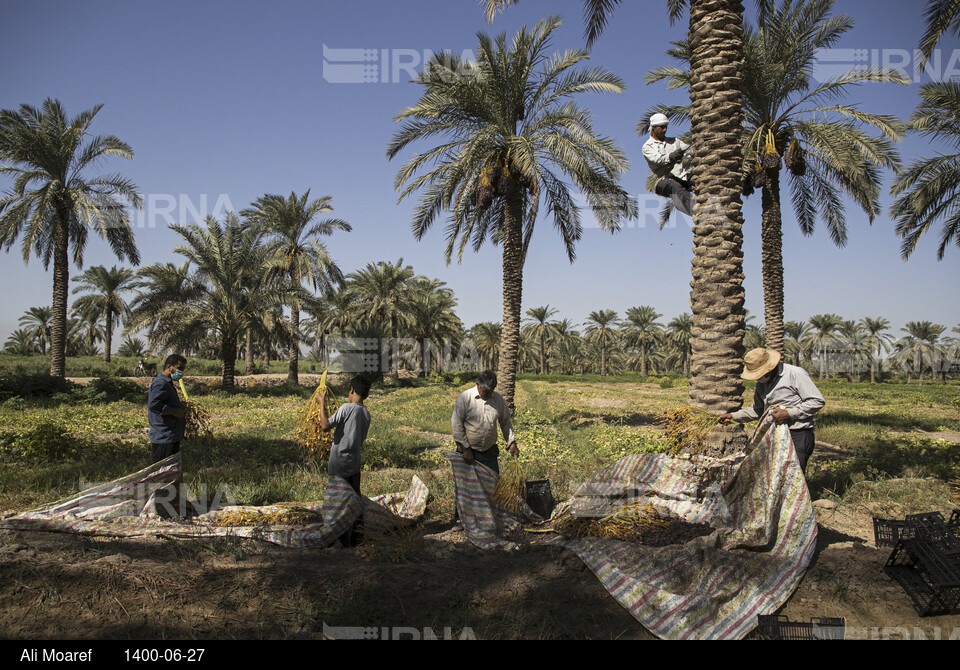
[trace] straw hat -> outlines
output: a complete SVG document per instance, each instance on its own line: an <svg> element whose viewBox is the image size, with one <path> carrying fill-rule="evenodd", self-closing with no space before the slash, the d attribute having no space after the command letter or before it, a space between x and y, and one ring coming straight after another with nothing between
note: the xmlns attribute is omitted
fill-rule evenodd
<svg viewBox="0 0 960 670"><path fill-rule="evenodd" d="M745 367L741 375L742 380L754 381L758 380L773 370L777 367L781 359L780 353L772 349L760 348L755 348L747 353L744 358Z"/></svg>

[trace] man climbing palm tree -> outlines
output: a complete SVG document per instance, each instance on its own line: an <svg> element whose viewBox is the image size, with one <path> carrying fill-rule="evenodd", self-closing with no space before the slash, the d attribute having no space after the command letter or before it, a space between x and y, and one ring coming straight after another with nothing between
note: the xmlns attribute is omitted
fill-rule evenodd
<svg viewBox="0 0 960 670"><path fill-rule="evenodd" d="M693 213L693 205L692 184L689 178L689 174L682 162L683 157L690 146L680 139L666 136L669 120L664 114L656 113L650 118L650 138L644 143L642 151L652 173L659 177L655 189L657 195L671 199L675 208L691 217Z"/></svg>

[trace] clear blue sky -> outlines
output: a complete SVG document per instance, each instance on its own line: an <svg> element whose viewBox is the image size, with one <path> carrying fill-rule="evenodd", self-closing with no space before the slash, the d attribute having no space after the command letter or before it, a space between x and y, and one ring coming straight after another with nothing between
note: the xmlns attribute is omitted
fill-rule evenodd
<svg viewBox="0 0 960 670"><path fill-rule="evenodd" d="M414 200L397 203L393 177L410 153L388 163L384 151L395 129L393 115L416 102L421 90L409 80L431 50L470 55L478 31L511 34L553 12L566 21L554 39L555 50L583 47L581 0L523 1L487 26L476 0L217 2L169 2L6 0L0 31L0 109L59 98L71 116L102 102L93 132L116 135L134 147L135 159L104 162L102 169L130 177L153 206L139 215L136 238L145 264L181 260L171 251L179 238L165 227L168 220L191 222L205 215L243 208L265 193L330 195L337 216L353 224L353 233L337 233L326 241L343 272L353 272L372 262L402 259L418 273L445 281L458 295L458 314L466 325L501 319L499 249L490 246L447 268L443 260L444 228L442 221L419 243L409 231ZM834 248L825 229L803 238L785 201L784 244L787 319L805 319L816 313L834 312L847 319L886 316L896 332L909 320L931 320L951 328L960 322L960 255L954 247L937 263L935 233L924 240L908 263L901 260L892 222L883 215L870 226L861 211L847 207L849 241L845 249ZM575 264L569 265L550 221L539 222L525 269L523 309L548 304L579 324L593 311L651 304L668 319L688 310L692 235L687 222L661 231L655 226L656 197L646 196L653 206L645 220L613 236L594 228L585 229ZM591 63L616 71L629 85L623 95L585 95L578 101L591 109L598 130L619 140L633 166L622 182L629 192L643 196L647 171L634 128L642 113L657 102L682 102L684 93L642 83L647 70L669 62L662 52L685 34L685 21L671 27L660 0L624 3L593 50ZM838 47L865 50L866 58L897 64L914 50L922 30L922 3L838 0L835 11L853 16L857 24ZM25 267L18 248L0 256L0 344L26 309L51 303L52 277L35 257ZM747 308L762 321L758 194L745 204L745 263ZM869 83L855 91L863 109L908 116L916 104L917 82L908 88ZM956 38L942 41L940 72L960 76ZM84 266L118 264L103 241L91 238ZM919 137L900 146L905 161L938 150Z"/></svg>

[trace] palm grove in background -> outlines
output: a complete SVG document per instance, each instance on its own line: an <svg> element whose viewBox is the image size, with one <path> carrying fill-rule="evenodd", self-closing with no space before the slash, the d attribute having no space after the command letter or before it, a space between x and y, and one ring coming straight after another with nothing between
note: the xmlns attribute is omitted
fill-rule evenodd
<svg viewBox="0 0 960 670"><path fill-rule="evenodd" d="M896 79L889 71L860 71L808 89L811 50L829 44L850 25L844 17L827 18L832 1L758 3L758 29L747 29L745 67L741 67L742 4L731 0L694 0L690 5L688 44L673 52L691 63L690 72L661 73L689 85L698 207L694 230L692 314L680 314L664 325L652 306L631 307L622 321L611 309L592 312L582 336L570 320L555 321L550 306L529 308L526 328L521 329L522 269L542 195L573 261L581 223L564 178L582 190L608 230L633 211L617 180L626 163L622 151L608 139L594 136L587 113L565 99L576 92L620 90L622 83L608 71L575 69L587 54L578 50L547 61L550 35L560 21L554 16L513 39L480 37L480 56L475 64L437 57L419 81L426 91L418 104L397 116L403 124L387 151L392 158L412 142L439 137L446 142L412 159L396 177L401 196L423 193L413 232L421 237L443 211L450 214L447 257L488 241L504 246L504 320L465 330L455 314L456 298L439 280L416 276L408 265L379 262L344 277L319 238L350 227L344 221L314 219L330 210L328 198L264 196L239 215L171 228L182 238L183 265L156 264L137 270L96 266L81 275L71 319L67 315L70 253L80 268L89 229L106 239L119 259L140 262L124 204L141 205L136 186L119 175L87 175L94 161L105 156L133 157L131 148L114 136L88 137L98 107L69 119L57 100L0 113L0 160L14 187L0 199L0 246L9 251L18 239L25 262L34 254L53 269L53 305L28 309L4 349L18 354L51 353L51 374L63 377L66 357L102 353L109 361L114 318L128 327L121 351L134 356L173 347L193 355L222 359L223 386L232 386L238 347L246 349L246 372L253 372L256 358L289 357L288 377L296 381L301 340L314 346L313 359L326 363L329 335L418 339L419 373L427 374L444 342L458 346L471 336L482 368L498 366L511 394L515 371L604 372L631 369L678 372L691 377L691 402L720 412L739 404L742 391L737 375L744 346L779 346L790 360L818 365L820 379L842 367L850 377L887 375L878 361L893 362L908 378L942 377L957 354L957 338L943 336L946 327L926 321L910 321L895 340L884 317L848 321L829 313L777 327L782 317L782 274L772 256L779 253L779 166L762 164L767 139L791 170L795 209L806 232L821 215L837 243L845 239L837 188L845 190L871 217L877 213L877 167L897 165L890 143L901 131L895 119L832 104L828 109L848 118L819 126L797 112L797 101L814 100L860 81ZM916 162L895 183L895 213L906 257L935 220L945 220L938 257L950 242L959 243L957 202L960 180L956 154ZM740 194L743 172L763 175L764 276L780 280L780 317L767 311L765 327L748 326L743 312ZM957 147L960 87L954 82L925 85L910 127ZM960 3L930 0L922 48L928 57L945 31L959 32ZM616 2L586 2L588 43L599 36ZM748 139L741 151L740 89L746 93ZM829 141L845 146L847 158L822 156ZM686 2L668 2L671 21L679 18ZM864 123L879 131L874 137L861 132ZM554 82L531 91L529 82ZM312 317L300 325L301 309Z"/></svg>
<svg viewBox="0 0 960 670"><path fill-rule="evenodd" d="M314 368L336 364L337 338L376 338L384 341L384 352L389 354L394 342L399 342L398 357L391 362L394 368L423 376L441 372L466 380L476 370L498 367L501 323L481 322L466 329L455 312L456 297L441 281L416 275L401 261L372 263L363 271L348 275L343 286L308 303L300 338L309 348L309 361ZM545 375L619 374L634 373L671 386L690 376L691 315L685 312L667 320L650 305L630 307L622 318L615 310L597 309L578 325L549 306L531 307L519 337L518 372ZM788 362L805 367L819 380L839 377L853 381L943 381L960 373L953 365L960 357L960 323L952 329L929 321L912 321L895 331L886 317L846 320L835 314L817 314L804 321L786 321L783 354ZM183 291L188 276L173 265L144 267L138 274L145 292L130 291L123 300L146 306L151 295L159 305L169 286ZM290 358L292 341L283 329L268 338L265 331L238 329L238 348L249 347L257 357ZM187 355L218 360L222 348L216 331L200 328L180 340ZM119 356L148 357L165 350L166 329L153 331L146 342L129 331L118 351ZM38 328L17 328L6 340L3 353L25 356L42 355ZM80 321L73 318L67 345L68 356L96 355L104 327L94 329L101 336L91 345ZM391 295L394 306L377 310L377 279L371 283L371 273L381 277L404 277ZM751 348L766 345L764 327L747 325L744 347ZM25 313L22 321L34 321L33 313L50 310L36 307ZM244 373L252 373L254 366L247 364Z"/></svg>

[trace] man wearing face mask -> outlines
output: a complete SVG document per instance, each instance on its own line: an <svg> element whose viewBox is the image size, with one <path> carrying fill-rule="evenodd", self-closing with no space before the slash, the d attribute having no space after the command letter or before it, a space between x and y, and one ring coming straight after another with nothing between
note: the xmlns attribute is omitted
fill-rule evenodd
<svg viewBox="0 0 960 670"><path fill-rule="evenodd" d="M148 418L150 427L149 436L154 464L180 451L180 443L183 438L185 423L185 409L178 396L173 383L182 379L186 366L186 359L178 354L172 354L165 359L163 370L155 377L150 386L148 397Z"/></svg>
<svg viewBox="0 0 960 670"><path fill-rule="evenodd" d="M783 363L780 354L773 349L755 348L744 356L744 370L741 376L744 380L757 381L753 405L737 412L724 414L719 417L722 422L734 421L740 423L756 420L769 408L773 419L778 425L786 424L789 428L801 470L805 470L806 464L814 449L814 425L811 417L825 405L824 398L812 381L808 373L802 368Z"/></svg>
<svg viewBox="0 0 960 670"><path fill-rule="evenodd" d="M511 420L512 413L500 394L494 391L497 384L497 376L490 370L480 373L477 380L476 387L465 391L458 396L451 420L452 433L458 452L462 454L464 461L470 464L477 461L499 474L497 435L497 427L499 426L510 453L515 457L519 455Z"/></svg>

